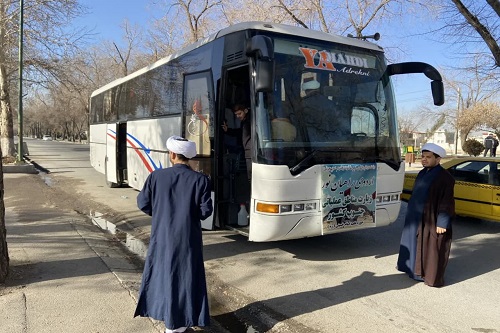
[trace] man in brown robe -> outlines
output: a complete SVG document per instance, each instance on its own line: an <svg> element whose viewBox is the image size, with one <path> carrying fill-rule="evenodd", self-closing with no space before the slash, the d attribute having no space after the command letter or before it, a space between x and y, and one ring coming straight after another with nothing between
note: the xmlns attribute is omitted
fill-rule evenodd
<svg viewBox="0 0 500 333"><path fill-rule="evenodd" d="M442 147L432 143L427 143L422 148L422 164L424 169L420 171L416 179L408 207L401 239L400 248L397 265L397 269L408 274L412 278L418 281L424 281L426 285L437 287L443 286L445 269L447 265L450 251L452 236L452 222L455 216L455 208L453 192L455 182L452 176L439 164L441 159L447 154Z"/></svg>

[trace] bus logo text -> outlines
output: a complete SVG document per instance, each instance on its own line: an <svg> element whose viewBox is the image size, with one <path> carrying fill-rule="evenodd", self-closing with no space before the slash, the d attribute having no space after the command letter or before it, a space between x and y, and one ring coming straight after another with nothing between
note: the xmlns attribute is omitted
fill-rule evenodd
<svg viewBox="0 0 500 333"><path fill-rule="evenodd" d="M369 68L368 65L367 59L355 56L329 52L325 50L319 51L315 49L305 48L299 47L299 49L302 53L304 57L306 62L304 66L306 68L319 69L333 71L337 71L333 63L338 64L358 67Z"/></svg>

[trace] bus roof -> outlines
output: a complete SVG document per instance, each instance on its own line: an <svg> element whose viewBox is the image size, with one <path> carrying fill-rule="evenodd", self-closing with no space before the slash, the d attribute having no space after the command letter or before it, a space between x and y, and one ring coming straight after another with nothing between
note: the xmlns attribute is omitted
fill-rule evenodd
<svg viewBox="0 0 500 333"><path fill-rule="evenodd" d="M184 54L216 39L235 32L246 30L252 30L267 31L287 35L297 36L325 41L343 44L356 46L367 49L379 51L384 51L381 47L376 44L361 39L330 34L320 31L294 26L275 23L254 21L235 24L221 30L207 37L187 46L176 52L126 76L115 80L96 90L91 94L91 98L111 88L138 76L179 57Z"/></svg>
<svg viewBox="0 0 500 333"><path fill-rule="evenodd" d="M344 44L358 46L358 47L382 51L381 47L373 43L361 39L341 36L301 27L267 22L252 21L250 22L245 22L236 24L223 29L215 34L215 39L231 33L243 30L256 30L273 32L283 34L303 37Z"/></svg>

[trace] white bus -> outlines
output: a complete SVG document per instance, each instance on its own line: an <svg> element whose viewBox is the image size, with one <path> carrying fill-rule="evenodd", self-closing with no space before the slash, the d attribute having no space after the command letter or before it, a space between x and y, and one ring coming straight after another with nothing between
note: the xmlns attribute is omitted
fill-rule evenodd
<svg viewBox="0 0 500 333"><path fill-rule="evenodd" d="M214 213L211 219L203 225L205 229L232 228L248 235L250 241L272 241L316 236L357 229L385 226L395 221L399 213L405 165L400 155L396 110L391 78L393 74L423 73L430 79L435 105L444 104L442 78L435 68L425 63L387 64L382 47L362 39L338 36L302 28L271 23L248 22L231 26L143 69L108 84L91 94L90 157L92 166L104 175L109 187L125 185L141 190L146 178L154 169L170 167L165 142L172 135L179 135L196 142L198 154L191 162L191 167L209 176L213 184ZM251 181L247 177L245 159L236 139L225 134L221 125L225 122L234 129L240 125L230 108L236 103L247 105L251 119L252 164ZM248 225L237 224L242 205L248 212Z"/></svg>

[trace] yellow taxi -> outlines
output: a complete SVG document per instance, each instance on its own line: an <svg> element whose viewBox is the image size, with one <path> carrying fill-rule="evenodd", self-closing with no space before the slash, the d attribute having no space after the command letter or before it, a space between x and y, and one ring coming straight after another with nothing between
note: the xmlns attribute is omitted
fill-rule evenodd
<svg viewBox="0 0 500 333"><path fill-rule="evenodd" d="M456 214L459 215L495 221L500 221L500 158L486 157L462 157L452 159L441 163L442 167L448 170L455 179L454 197L455 197ZM407 202L411 196L413 186L418 172L406 172L401 199Z"/></svg>

